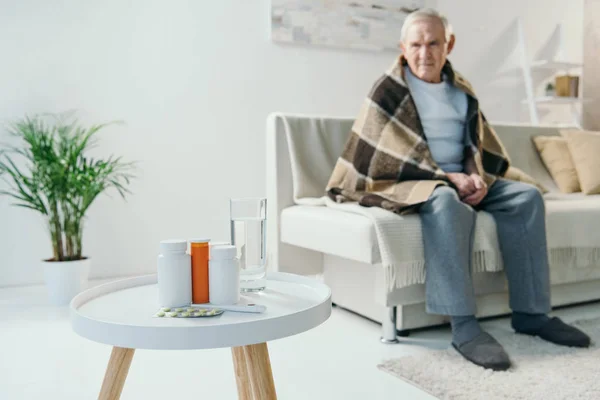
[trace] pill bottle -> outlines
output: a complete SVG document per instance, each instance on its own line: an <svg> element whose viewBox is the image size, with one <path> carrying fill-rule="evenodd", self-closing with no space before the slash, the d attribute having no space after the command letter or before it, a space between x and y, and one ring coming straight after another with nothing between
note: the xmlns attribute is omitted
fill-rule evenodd
<svg viewBox="0 0 600 400"><path fill-rule="evenodd" d="M235 246L229 245L210 246L209 278L210 294L210 303L217 305L233 305L239 302L240 295L240 280L238 259L236 257L236 250Z"/></svg>
<svg viewBox="0 0 600 400"><path fill-rule="evenodd" d="M160 307L178 307L190 305L192 298L191 256L186 253L187 248L187 244L186 240L165 240L160 242L160 252L157 263L158 299Z"/></svg>
<svg viewBox="0 0 600 400"><path fill-rule="evenodd" d="M190 245L191 265L192 293L192 300L193 304L203 304L209 302L209 274L208 270L209 258L209 239L192 239L189 241Z"/></svg>

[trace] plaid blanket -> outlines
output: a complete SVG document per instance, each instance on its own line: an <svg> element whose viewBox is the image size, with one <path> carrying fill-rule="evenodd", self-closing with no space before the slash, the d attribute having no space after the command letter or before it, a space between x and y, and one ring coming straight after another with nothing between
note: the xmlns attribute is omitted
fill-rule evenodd
<svg viewBox="0 0 600 400"><path fill-rule="evenodd" d="M428 199L435 188L440 185L452 185L444 171L440 169L432 157L416 107L404 78L405 60L401 55L387 72L377 81L361 108L343 152L337 161L326 189L327 195L336 202L353 201L368 207L379 207L401 214L409 213ZM509 167L509 159L504 148L479 108L478 102L470 84L452 68L448 61L443 70L451 83L467 94L468 106L465 124L465 134L470 135L474 148L465 148L466 152L473 154L479 173L490 186L498 176L503 176Z"/></svg>

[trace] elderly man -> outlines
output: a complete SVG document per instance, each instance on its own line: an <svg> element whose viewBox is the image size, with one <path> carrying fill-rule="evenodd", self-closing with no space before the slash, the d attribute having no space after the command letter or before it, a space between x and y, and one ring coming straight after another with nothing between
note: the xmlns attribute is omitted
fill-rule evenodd
<svg viewBox="0 0 600 400"><path fill-rule="evenodd" d="M465 358L478 365L496 370L507 370L510 366L510 359L500 344L490 335L482 330L475 316L476 306L470 268L475 224L478 209L492 214L496 222L500 247L508 280L513 329L518 333L536 336L559 345L588 347L591 339L579 330L547 315L551 311L544 200L535 186L504 179L509 163L505 150L480 110L477 100L469 83L454 70L447 57L455 45L455 38L445 17L434 10L426 9L409 14L402 29L401 55L391 68L376 82L355 123L344 152L337 163L327 188L329 197L338 201L354 200L365 206L378 206L399 213L419 211L422 223L426 270L426 308L428 313L449 315L452 328L452 344Z"/></svg>

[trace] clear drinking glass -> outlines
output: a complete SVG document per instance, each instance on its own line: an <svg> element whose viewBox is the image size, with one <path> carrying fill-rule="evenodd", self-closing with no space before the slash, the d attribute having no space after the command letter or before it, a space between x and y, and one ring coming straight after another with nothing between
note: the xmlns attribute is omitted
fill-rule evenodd
<svg viewBox="0 0 600 400"><path fill-rule="evenodd" d="M231 244L235 246L237 250L237 255L240 261L240 289L247 292L264 290L266 281L265 277L266 273L266 198L239 198L230 200Z"/></svg>

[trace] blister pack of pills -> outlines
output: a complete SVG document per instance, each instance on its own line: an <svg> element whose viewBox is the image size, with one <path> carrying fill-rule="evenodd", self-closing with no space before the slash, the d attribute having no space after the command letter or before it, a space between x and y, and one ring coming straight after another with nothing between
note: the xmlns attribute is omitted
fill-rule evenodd
<svg viewBox="0 0 600 400"><path fill-rule="evenodd" d="M200 307L183 307L179 308L162 308L155 313L153 317L164 318L192 318L211 317L220 315L225 311L220 309L208 309Z"/></svg>

